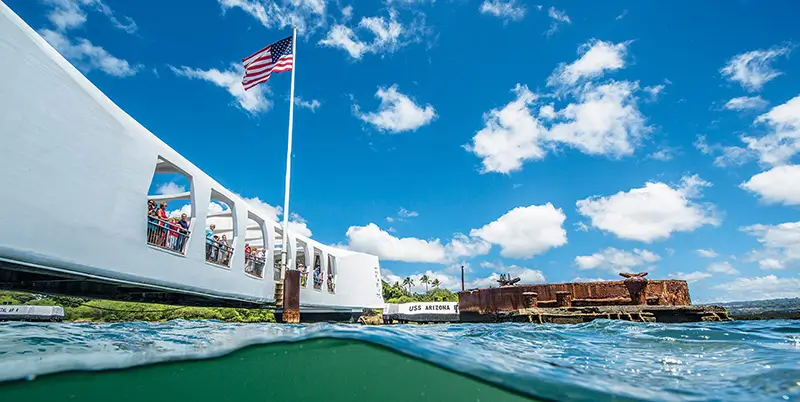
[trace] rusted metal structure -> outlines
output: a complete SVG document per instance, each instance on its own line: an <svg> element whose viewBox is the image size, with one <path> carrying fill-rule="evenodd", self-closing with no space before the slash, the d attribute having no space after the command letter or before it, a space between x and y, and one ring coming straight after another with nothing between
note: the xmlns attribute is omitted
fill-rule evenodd
<svg viewBox="0 0 800 402"><path fill-rule="evenodd" d="M461 322L510 321L552 322L584 322L599 318L625 319L637 321L654 321L675 322L728 320L727 313L723 307L692 306L687 282L682 280L647 280L647 272L619 274L626 280L616 281L567 283L555 284L515 284L520 278L501 277L497 288L476 289L459 292L459 307Z"/></svg>
<svg viewBox="0 0 800 402"><path fill-rule="evenodd" d="M300 270L286 270L285 273L283 292L283 302L282 321L286 323L300 323Z"/></svg>

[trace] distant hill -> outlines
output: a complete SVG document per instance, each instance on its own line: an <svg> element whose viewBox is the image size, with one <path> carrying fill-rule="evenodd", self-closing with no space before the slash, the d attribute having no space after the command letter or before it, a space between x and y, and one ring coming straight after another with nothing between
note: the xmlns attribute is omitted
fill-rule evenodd
<svg viewBox="0 0 800 402"><path fill-rule="evenodd" d="M800 298L784 298L777 299L720 303L707 303L710 304L725 306L731 317L735 319L764 319L777 318L800 319Z"/></svg>

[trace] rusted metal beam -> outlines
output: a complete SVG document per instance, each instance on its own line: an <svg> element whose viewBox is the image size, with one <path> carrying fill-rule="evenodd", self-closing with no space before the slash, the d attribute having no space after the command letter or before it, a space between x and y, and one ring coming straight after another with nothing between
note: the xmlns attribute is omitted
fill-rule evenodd
<svg viewBox="0 0 800 402"><path fill-rule="evenodd" d="M300 270L286 270L285 274L283 292L284 292L283 303L282 321L286 323L300 323Z"/></svg>

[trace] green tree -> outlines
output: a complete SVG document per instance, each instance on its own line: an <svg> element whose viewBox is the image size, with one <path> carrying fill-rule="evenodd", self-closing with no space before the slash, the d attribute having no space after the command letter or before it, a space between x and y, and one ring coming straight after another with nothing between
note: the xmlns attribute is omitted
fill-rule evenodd
<svg viewBox="0 0 800 402"><path fill-rule="evenodd" d="M420 278L420 283L425 285L426 289L426 294L429 290L428 286L430 283L430 278L426 275L428 274L423 274Z"/></svg>
<svg viewBox="0 0 800 402"><path fill-rule="evenodd" d="M382 291L384 300L387 301L392 299L401 297L401 296L405 295L405 291L400 284L396 282L394 285L389 285L389 283L382 280Z"/></svg>
<svg viewBox="0 0 800 402"><path fill-rule="evenodd" d="M408 287L408 294L410 295L412 294L411 290L414 285L414 281L410 277L406 277L403 281L403 285Z"/></svg>
<svg viewBox="0 0 800 402"><path fill-rule="evenodd" d="M431 284L435 289L439 287L440 286L440 282L438 278L432 281Z"/></svg>

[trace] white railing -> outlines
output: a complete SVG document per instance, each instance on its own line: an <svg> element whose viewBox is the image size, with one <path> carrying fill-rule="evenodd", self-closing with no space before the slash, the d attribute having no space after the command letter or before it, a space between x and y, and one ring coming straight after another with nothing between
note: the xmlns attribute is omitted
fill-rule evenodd
<svg viewBox="0 0 800 402"><path fill-rule="evenodd" d="M206 261L218 265L229 267L230 261L232 257L234 249L227 245L218 243L212 239L206 239Z"/></svg>
<svg viewBox="0 0 800 402"><path fill-rule="evenodd" d="M245 273L255 276L259 278L263 278L263 273L266 260L265 258L245 254Z"/></svg>
<svg viewBox="0 0 800 402"><path fill-rule="evenodd" d="M190 235L190 231L177 224L154 217L149 216L147 230L147 243L153 246L183 254Z"/></svg>

